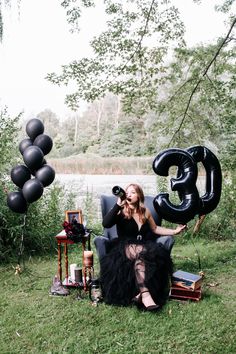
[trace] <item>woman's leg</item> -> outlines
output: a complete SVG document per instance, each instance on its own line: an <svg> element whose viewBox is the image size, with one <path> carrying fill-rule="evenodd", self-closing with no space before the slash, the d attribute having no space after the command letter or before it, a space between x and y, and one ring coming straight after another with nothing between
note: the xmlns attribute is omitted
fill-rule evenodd
<svg viewBox="0 0 236 354"><path fill-rule="evenodd" d="M140 253L144 250L144 246L140 245L130 244L131 245L127 245L125 250L127 258L131 260L134 260L134 266L136 281L138 287L140 292L137 296L137 300L141 295L142 304L143 303L146 308L150 306L152 306L156 305L148 289L145 284L145 264L142 258L140 258Z"/></svg>

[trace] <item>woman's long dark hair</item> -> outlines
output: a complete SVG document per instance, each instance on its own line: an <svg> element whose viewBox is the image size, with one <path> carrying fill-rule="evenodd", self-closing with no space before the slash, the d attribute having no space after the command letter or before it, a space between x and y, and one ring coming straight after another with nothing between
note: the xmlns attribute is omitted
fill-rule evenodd
<svg viewBox="0 0 236 354"><path fill-rule="evenodd" d="M139 215L139 218L142 223L144 223L146 219L145 214L146 209L144 205L144 194L142 188L137 184L132 184L134 183L130 184L126 187L125 191L127 191L128 188L132 186L135 190L138 196L138 202L137 200L136 210ZM126 202L124 205L123 209L123 213L126 219L131 219L133 213L133 209L131 208L130 207L128 203Z"/></svg>

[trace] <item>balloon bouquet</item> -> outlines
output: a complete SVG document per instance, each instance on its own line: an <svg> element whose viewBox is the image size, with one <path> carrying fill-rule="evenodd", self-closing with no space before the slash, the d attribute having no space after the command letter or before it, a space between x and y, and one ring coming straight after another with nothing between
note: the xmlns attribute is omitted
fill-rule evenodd
<svg viewBox="0 0 236 354"><path fill-rule="evenodd" d="M39 119L33 118L26 124L26 132L29 138L26 138L21 141L19 145L19 149L24 161L25 165L18 165L12 168L11 173L11 179L18 188L19 191L9 192L7 196L7 206L14 212L23 214L27 212L28 206L29 204L34 202L42 196L44 188L50 185L53 181L55 177L55 172L53 168L48 165L44 157L46 155L51 151L53 145L53 141L48 135L44 134L44 125Z"/></svg>

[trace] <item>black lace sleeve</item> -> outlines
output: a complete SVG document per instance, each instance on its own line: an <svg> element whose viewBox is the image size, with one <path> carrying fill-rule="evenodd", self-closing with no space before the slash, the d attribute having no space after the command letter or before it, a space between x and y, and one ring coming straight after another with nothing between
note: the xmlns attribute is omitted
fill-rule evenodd
<svg viewBox="0 0 236 354"><path fill-rule="evenodd" d="M121 207L117 204L115 204L111 210L104 216L102 224L104 228L109 228L116 224L118 219L118 213L121 209Z"/></svg>

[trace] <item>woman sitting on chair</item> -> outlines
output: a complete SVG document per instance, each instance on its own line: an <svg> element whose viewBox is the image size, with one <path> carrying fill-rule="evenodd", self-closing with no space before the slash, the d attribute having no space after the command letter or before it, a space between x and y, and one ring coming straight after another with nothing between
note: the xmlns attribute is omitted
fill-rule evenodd
<svg viewBox="0 0 236 354"><path fill-rule="evenodd" d="M169 254L162 245L155 242L157 235L177 235L185 229L187 225L179 225L174 229L169 229L156 225L149 209L144 206L144 195L140 186L136 184L130 184L126 189L126 199L122 201L119 197L114 207L105 215L103 222L103 226L109 228L116 224L117 228L118 238L113 240L107 254L101 260L101 281L104 300L107 304L121 305L125 306L134 303L141 309L148 311L158 311L165 302L168 296L169 278L172 273L172 262Z"/></svg>

